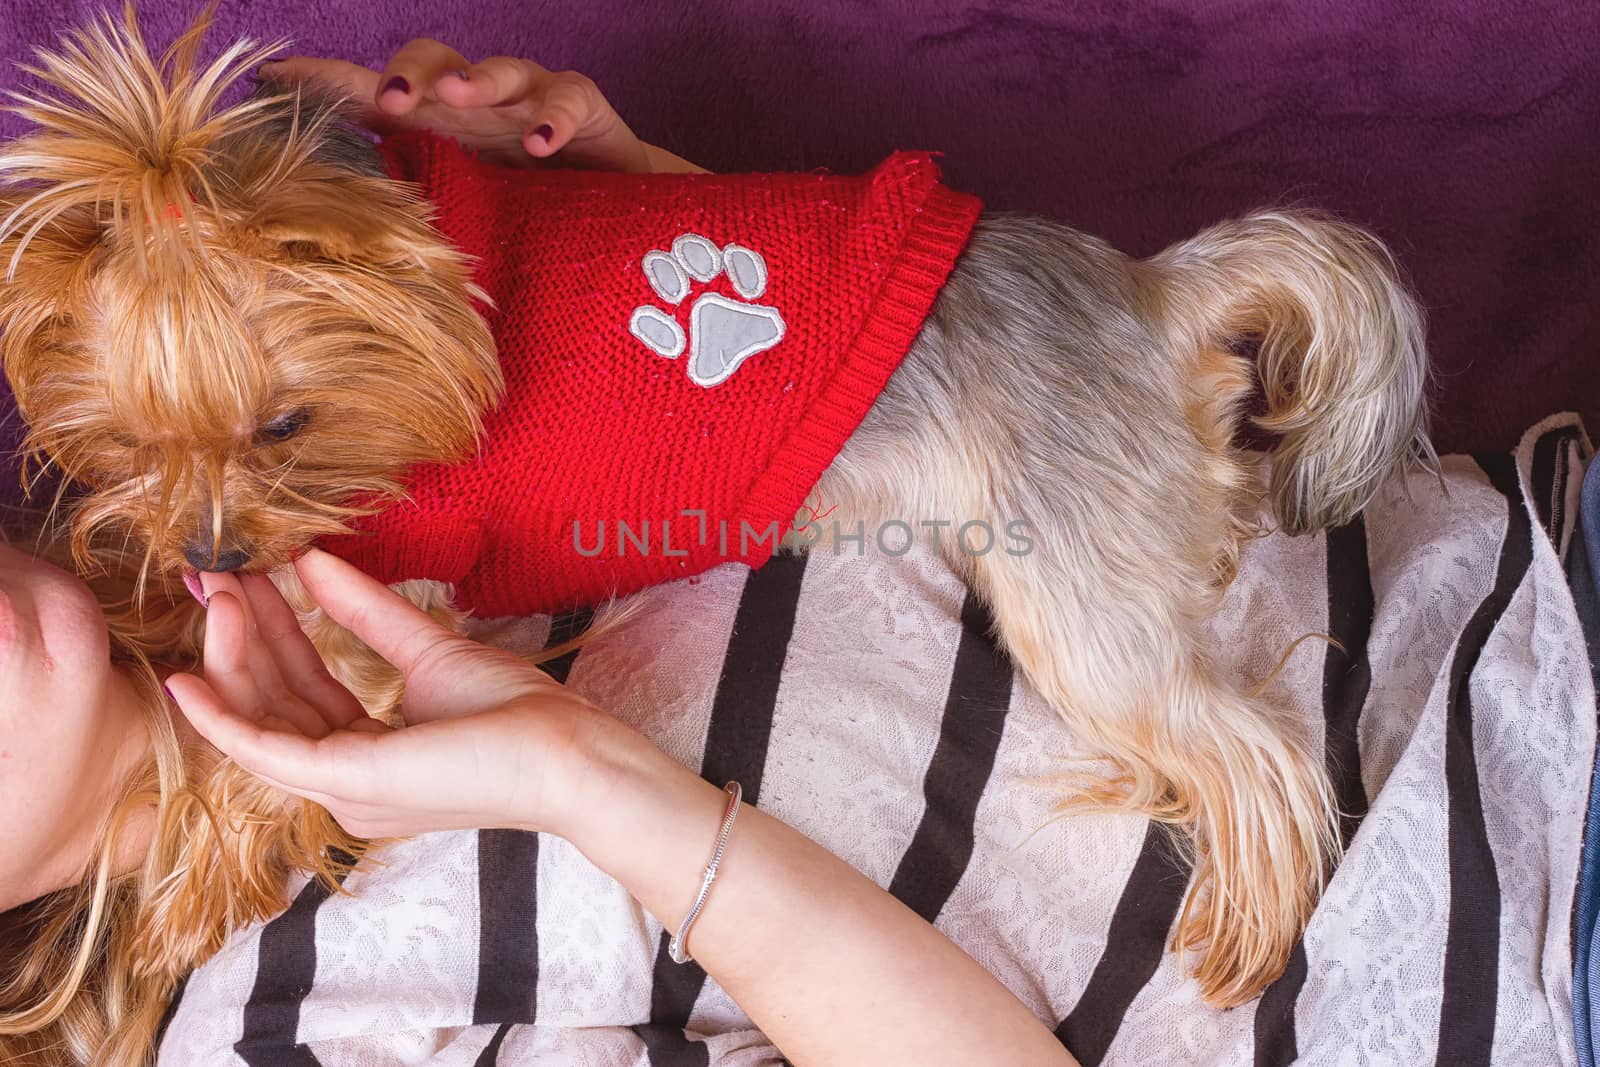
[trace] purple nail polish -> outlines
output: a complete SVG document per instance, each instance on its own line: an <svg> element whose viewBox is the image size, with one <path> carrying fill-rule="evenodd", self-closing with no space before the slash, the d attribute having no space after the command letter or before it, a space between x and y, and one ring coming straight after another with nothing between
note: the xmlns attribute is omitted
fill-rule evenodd
<svg viewBox="0 0 1600 1067"><path fill-rule="evenodd" d="M175 704L177 703L176 699L168 686L163 683L163 690L168 700Z"/></svg>
<svg viewBox="0 0 1600 1067"><path fill-rule="evenodd" d="M410 87L408 82L403 76L395 76L386 83L382 91L384 94L395 90L405 94L410 94Z"/></svg>
<svg viewBox="0 0 1600 1067"><path fill-rule="evenodd" d="M534 130L534 135L548 143L553 140L554 129L550 124L542 124Z"/></svg>

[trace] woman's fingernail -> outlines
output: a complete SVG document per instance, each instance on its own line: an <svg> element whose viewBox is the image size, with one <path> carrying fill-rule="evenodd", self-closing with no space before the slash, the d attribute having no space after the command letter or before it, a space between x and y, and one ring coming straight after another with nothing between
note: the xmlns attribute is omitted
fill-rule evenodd
<svg viewBox="0 0 1600 1067"><path fill-rule="evenodd" d="M204 606L207 601L199 576L196 572L184 571L183 576L183 581L186 588L194 598Z"/></svg>
<svg viewBox="0 0 1600 1067"><path fill-rule="evenodd" d="M403 76L395 76L386 83L382 91L384 94L393 91L398 91L404 94L410 94L410 87L408 82Z"/></svg>
<svg viewBox="0 0 1600 1067"><path fill-rule="evenodd" d="M462 81L470 80L470 71L463 69L456 69L449 72Z"/></svg>
<svg viewBox="0 0 1600 1067"><path fill-rule="evenodd" d="M176 699L169 686L163 683L163 690L168 700L175 704L177 703Z"/></svg>
<svg viewBox="0 0 1600 1067"><path fill-rule="evenodd" d="M543 140L547 143L553 140L554 129L550 124L541 124L534 132L534 136Z"/></svg>

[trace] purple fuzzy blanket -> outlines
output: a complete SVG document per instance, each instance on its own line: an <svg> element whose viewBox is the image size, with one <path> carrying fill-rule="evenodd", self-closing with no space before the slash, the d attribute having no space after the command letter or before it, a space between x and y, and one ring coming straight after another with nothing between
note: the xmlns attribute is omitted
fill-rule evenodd
<svg viewBox="0 0 1600 1067"><path fill-rule="evenodd" d="M1576 408L1600 426L1600 35L1600 5L1590 0L1183 0L1059 3L1037 0L805 0L763 5L736 0L549 0L539 3L392 0L387 4L224 0L212 44L237 35L293 38L296 49L377 65L411 36L437 36L474 58L507 52L590 73L641 135L714 169L865 169L896 147L942 149L949 180L997 207L1050 214L1143 255L1223 217L1264 203L1319 205L1376 230L1396 251L1428 306L1438 379L1436 435L1442 451L1509 448L1522 428L1554 409ZM0 0L0 88L18 83L10 64L107 4L90 0ZM151 38L164 44L192 16L199 3L143 3ZM0 116L0 138L18 133L18 121ZM16 482L0 470L0 498Z"/></svg>

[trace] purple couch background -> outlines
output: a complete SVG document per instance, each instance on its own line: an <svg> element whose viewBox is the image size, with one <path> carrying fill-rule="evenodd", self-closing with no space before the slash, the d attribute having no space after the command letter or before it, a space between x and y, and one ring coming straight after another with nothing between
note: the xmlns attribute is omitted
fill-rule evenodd
<svg viewBox="0 0 1600 1067"><path fill-rule="evenodd" d="M1048 213L1141 256L1252 205L1293 203L1322 206L1377 231L1395 250L1429 308L1431 345L1438 372L1436 438L1442 450L1505 448L1539 415L1574 407L1600 428L1600 2L1593 0L1094 0L1077 4L1044 0L820 0L771 4L739 0L567 0L516 4L454 0L330 3L325 0L224 1L211 45L236 35L294 38L297 50L377 65L410 36L438 36L474 59L507 52L590 73L641 135L714 169L864 169L897 146L942 149L951 184L982 195L992 208ZM0 87L18 83L10 63L106 5L88 0L0 0ZM199 3L143 3L148 36L164 45L199 7ZM20 131L15 116L0 117L0 138ZM0 497L16 482L0 470Z"/></svg>

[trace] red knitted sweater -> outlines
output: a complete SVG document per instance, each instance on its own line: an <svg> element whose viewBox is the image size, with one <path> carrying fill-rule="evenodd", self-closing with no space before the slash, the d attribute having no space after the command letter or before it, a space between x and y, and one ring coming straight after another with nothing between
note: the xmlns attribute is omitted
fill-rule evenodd
<svg viewBox="0 0 1600 1067"><path fill-rule="evenodd" d="M456 583L459 601L484 617L552 611L592 603L732 560L761 565L905 354L977 219L978 201L943 187L927 155L897 154L862 178L825 175L637 175L497 169L438 137L407 134L381 146L394 177L418 182L438 210L438 230L476 260L475 279L496 305L481 309L497 343L508 395L488 418L478 454L465 464L418 467L408 475L411 498L359 523L362 533L328 540L327 546L386 582L426 577Z"/></svg>

